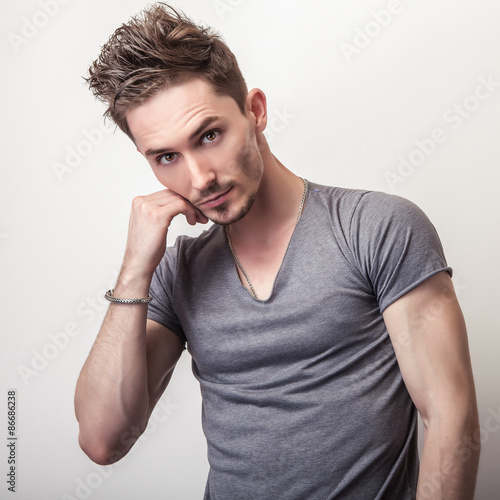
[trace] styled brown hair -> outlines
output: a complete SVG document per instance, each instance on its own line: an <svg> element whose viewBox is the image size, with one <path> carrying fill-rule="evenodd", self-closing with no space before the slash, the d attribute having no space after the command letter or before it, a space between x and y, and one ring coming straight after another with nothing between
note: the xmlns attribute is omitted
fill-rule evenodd
<svg viewBox="0 0 500 500"><path fill-rule="evenodd" d="M191 20L165 3L158 3L146 9L116 30L102 48L100 55L89 68L89 76L86 81L94 95L108 106L104 116L111 118L119 128L132 138L126 119L126 113L169 85L173 85L191 77L199 77L211 84L217 94L234 98L243 114L245 98L248 92L246 84L234 55L218 35L210 29L197 25Z"/></svg>

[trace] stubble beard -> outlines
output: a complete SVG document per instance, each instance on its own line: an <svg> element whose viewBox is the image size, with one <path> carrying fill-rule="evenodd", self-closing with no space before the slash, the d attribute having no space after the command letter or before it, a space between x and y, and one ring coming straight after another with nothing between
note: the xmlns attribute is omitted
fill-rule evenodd
<svg viewBox="0 0 500 500"><path fill-rule="evenodd" d="M245 205L233 216L229 217L229 212L228 207L223 204L218 207L214 208L218 215L210 217L210 220L216 224L221 225L228 225L233 224L237 222L246 216L252 207L255 201L256 193L252 193L247 199Z"/></svg>
<svg viewBox="0 0 500 500"><path fill-rule="evenodd" d="M263 171L263 160L257 148L252 151L251 146L247 145L240 153L236 162L239 172L243 173L249 180L260 182ZM220 225L229 225L237 222L246 216L251 209L256 199L257 189L247 197L244 204L235 215L230 216L229 208L226 203L214 208L216 215L208 218L214 223ZM210 187L215 192L223 192L234 186L231 182L221 187L217 182L216 188Z"/></svg>

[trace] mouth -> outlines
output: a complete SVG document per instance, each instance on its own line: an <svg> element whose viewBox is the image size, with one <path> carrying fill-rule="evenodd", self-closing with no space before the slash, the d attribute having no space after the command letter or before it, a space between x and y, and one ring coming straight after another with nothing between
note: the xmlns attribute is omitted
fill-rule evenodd
<svg viewBox="0 0 500 500"><path fill-rule="evenodd" d="M228 190L220 194L215 195L212 197L206 200L200 204L200 207L209 208L213 208L218 206L225 202L232 188L229 188Z"/></svg>

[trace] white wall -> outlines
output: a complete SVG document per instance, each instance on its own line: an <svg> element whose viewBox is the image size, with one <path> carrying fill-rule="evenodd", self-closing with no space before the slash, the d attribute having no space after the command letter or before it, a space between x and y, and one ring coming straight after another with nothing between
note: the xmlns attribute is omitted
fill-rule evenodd
<svg viewBox="0 0 500 500"><path fill-rule="evenodd" d="M208 470L201 431L199 391L190 371L189 355L184 354L149 432L123 461L104 470L92 465L78 448L72 397L77 376L95 337L105 309L102 293L112 285L122 259L131 198L160 188L131 143L120 132L96 134L104 107L96 103L80 78L114 29L147 4L138 0L23 0L3 6L0 48L4 69L1 84L2 180L0 190L1 436L6 436L7 389L18 389L17 499L48 500L78 498L133 500L139 498L200 499ZM483 448L476 499L491 500L500 489L500 408L498 355L500 351L498 305L499 204L498 200L500 111L500 1L328 0L176 0L174 4L197 20L218 28L238 57L250 87L261 87L268 95L272 124L271 148L291 170L320 183L393 192L413 200L425 210L440 233L467 321L480 408ZM69 171L56 173L68 160L68 148L78 148L87 155ZM431 138L434 132L442 143L427 144L430 154L418 157L416 141ZM401 155L423 164L398 173ZM371 32L363 47L348 55L348 44L362 43L360 30ZM3 441L0 454L0 471L5 479L8 449ZM482 79L494 81L489 91L482 89L480 102L473 96ZM379 12L390 7L396 11L381 29ZM178 220L168 237L190 229ZM467 116L459 119L454 105L465 106ZM96 143L85 150L85 135L90 134ZM7 497L7 484L2 480L0 496ZM398 183L388 183L388 171Z"/></svg>

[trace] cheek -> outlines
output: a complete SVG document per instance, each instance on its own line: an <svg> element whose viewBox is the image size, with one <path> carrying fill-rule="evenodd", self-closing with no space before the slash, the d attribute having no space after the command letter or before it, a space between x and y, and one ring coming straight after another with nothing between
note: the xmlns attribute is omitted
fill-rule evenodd
<svg viewBox="0 0 500 500"><path fill-rule="evenodd" d="M253 149L253 145L249 137L243 134L242 136L236 137L226 143L220 159L224 161L225 165L224 166L226 171L230 174L237 175L241 175L242 172L247 174L249 166L253 164L256 160L256 159Z"/></svg>
<svg viewBox="0 0 500 500"><path fill-rule="evenodd" d="M254 181L260 180L263 170L263 161L258 147L253 141L247 141L244 148L241 149L238 161L242 172L250 179Z"/></svg>
<svg viewBox="0 0 500 500"><path fill-rule="evenodd" d="M168 180L168 176L167 176L165 171L162 169L155 167L151 167L153 172L153 173L157 179L163 186L167 187L169 183Z"/></svg>

